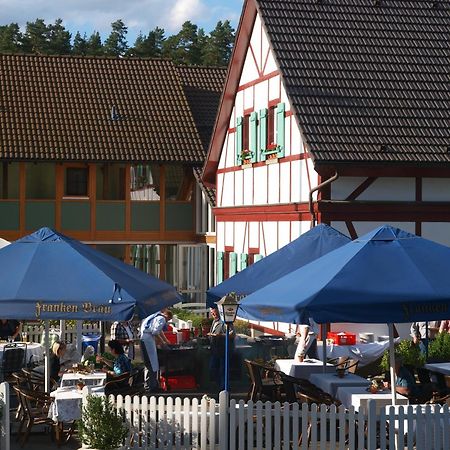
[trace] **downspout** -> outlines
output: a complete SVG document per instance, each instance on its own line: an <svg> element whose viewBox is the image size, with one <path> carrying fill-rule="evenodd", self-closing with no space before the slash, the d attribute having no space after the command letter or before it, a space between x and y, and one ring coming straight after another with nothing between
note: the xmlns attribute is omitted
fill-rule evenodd
<svg viewBox="0 0 450 450"><path fill-rule="evenodd" d="M309 193L309 211L311 215L311 228L313 228L316 224L316 219L313 204L313 193L317 191L330 184L339 178L338 172L334 172L336 173L330 178L311 189Z"/></svg>

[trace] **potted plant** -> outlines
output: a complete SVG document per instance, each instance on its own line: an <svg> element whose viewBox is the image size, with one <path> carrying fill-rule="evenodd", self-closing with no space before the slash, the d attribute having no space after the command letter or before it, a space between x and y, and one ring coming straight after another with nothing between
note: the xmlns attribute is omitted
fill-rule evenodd
<svg viewBox="0 0 450 450"><path fill-rule="evenodd" d="M268 144L266 149L261 152L266 156L266 159L276 159L277 157L277 155L280 150L280 146L277 144L273 142L269 143L271 144Z"/></svg>
<svg viewBox="0 0 450 450"><path fill-rule="evenodd" d="M202 331L202 335L205 336L210 332L211 327L213 320L212 318L202 318L201 323Z"/></svg>
<svg viewBox="0 0 450 450"><path fill-rule="evenodd" d="M100 450L114 450L122 447L123 443L129 432L128 427L124 424L121 416L112 402L106 397L88 395L86 404L82 410L82 418L78 425L80 439L84 448Z"/></svg>
<svg viewBox="0 0 450 450"><path fill-rule="evenodd" d="M243 165L244 164L249 164L251 163L251 159L253 155L253 153L251 150L247 149L243 149L241 152L240 157Z"/></svg>

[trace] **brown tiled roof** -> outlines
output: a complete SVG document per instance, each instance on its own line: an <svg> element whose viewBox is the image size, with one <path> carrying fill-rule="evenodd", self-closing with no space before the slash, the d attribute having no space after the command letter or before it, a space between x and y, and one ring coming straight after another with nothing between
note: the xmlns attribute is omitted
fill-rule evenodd
<svg viewBox="0 0 450 450"><path fill-rule="evenodd" d="M207 187L204 183L202 179L202 168L200 167L195 167L194 166L193 171L194 176L198 183L201 189L205 195L206 199L211 207L215 207L216 190L213 188Z"/></svg>
<svg viewBox="0 0 450 450"><path fill-rule="evenodd" d="M183 90L179 73L170 60L92 58L86 57L0 55L0 159L46 160L127 161L173 161L202 164L204 160L204 150ZM116 120L112 120L112 109L115 105Z"/></svg>
<svg viewBox="0 0 450 450"><path fill-rule="evenodd" d="M205 152L207 151L215 121L227 71L226 68L216 67L178 66L178 70L181 77L184 91L192 112Z"/></svg>
<svg viewBox="0 0 450 450"><path fill-rule="evenodd" d="M450 163L450 6L447 0L256 0L257 7L262 17L283 76L287 92L316 163L361 162L385 162Z"/></svg>

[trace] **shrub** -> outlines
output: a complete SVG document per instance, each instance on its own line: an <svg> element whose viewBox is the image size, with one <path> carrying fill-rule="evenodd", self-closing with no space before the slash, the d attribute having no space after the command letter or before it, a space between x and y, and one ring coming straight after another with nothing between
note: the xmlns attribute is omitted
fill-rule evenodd
<svg viewBox="0 0 450 450"><path fill-rule="evenodd" d="M425 362L425 355L422 354L418 345L416 345L410 340L403 340L395 346L395 352L400 354L402 356L404 365L415 367L422 367ZM386 350L381 360L380 367L383 371L388 372L390 365L389 352L390 351Z"/></svg>
<svg viewBox="0 0 450 450"><path fill-rule="evenodd" d="M122 446L124 440L128 434L128 428L123 422L122 418L118 413L113 403L106 397L100 397L89 395L87 398L87 404L83 407L82 414L82 419L78 424L80 438L82 442L92 448L103 450L113 450Z"/></svg>
<svg viewBox="0 0 450 450"><path fill-rule="evenodd" d="M237 319L234 323L234 329L236 333L237 334L241 334L250 335L250 327L248 322L243 320Z"/></svg>
<svg viewBox="0 0 450 450"><path fill-rule="evenodd" d="M429 359L432 359L446 361L450 361L450 333L439 333L436 338L436 339L429 342L428 351L428 355Z"/></svg>

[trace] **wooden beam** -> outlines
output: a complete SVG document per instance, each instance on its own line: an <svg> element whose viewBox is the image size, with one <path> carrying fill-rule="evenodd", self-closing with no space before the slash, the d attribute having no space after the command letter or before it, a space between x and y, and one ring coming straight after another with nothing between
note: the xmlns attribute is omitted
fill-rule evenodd
<svg viewBox="0 0 450 450"><path fill-rule="evenodd" d="M374 177L369 177L360 184L345 200L349 201L354 200L355 200L378 178Z"/></svg>

